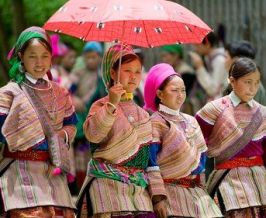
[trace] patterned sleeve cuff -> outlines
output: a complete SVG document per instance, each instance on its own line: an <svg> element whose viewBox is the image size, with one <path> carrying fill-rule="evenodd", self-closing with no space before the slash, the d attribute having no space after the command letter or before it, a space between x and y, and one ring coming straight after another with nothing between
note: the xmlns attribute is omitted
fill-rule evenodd
<svg viewBox="0 0 266 218"><path fill-rule="evenodd" d="M152 197L158 195L164 196L167 197L163 179L162 178L160 171L149 171L148 173L147 171L149 183L148 189L151 196Z"/></svg>
<svg viewBox="0 0 266 218"><path fill-rule="evenodd" d="M150 166L152 167L147 167L146 172L160 171L160 170L159 166Z"/></svg>

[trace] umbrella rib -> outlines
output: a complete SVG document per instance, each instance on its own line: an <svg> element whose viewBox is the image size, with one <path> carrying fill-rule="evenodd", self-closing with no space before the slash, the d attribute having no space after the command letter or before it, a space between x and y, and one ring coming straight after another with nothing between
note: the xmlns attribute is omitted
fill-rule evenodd
<svg viewBox="0 0 266 218"><path fill-rule="evenodd" d="M85 39L86 39L90 32L92 28L93 24L94 23L92 23L88 31L87 30L87 34L85 34Z"/></svg>
<svg viewBox="0 0 266 218"><path fill-rule="evenodd" d="M145 26L144 20L142 20L143 26L144 31L147 43L149 47L151 47L149 42L148 37Z"/></svg>
<svg viewBox="0 0 266 218"><path fill-rule="evenodd" d="M124 19L123 21L122 28L123 26L122 30L120 43L124 43L121 41L123 40L125 44L124 36L125 30L125 23L126 23Z"/></svg>

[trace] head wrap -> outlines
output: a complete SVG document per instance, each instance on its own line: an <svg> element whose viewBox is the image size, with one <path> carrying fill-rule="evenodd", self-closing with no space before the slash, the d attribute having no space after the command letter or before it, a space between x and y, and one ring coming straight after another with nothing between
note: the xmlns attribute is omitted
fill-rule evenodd
<svg viewBox="0 0 266 218"><path fill-rule="evenodd" d="M51 45L52 49L52 55L53 57L57 57L64 56L68 51L68 49L66 45L60 41L60 36L58 34L54 34L50 36Z"/></svg>
<svg viewBox="0 0 266 218"><path fill-rule="evenodd" d="M103 82L108 89L111 81L111 70L115 62L119 60L119 59L121 55L121 58L127 55L133 55L137 57L138 57L134 52L131 46L130 45L122 44L116 44L112 46L111 46L104 55L102 63Z"/></svg>
<svg viewBox="0 0 266 218"><path fill-rule="evenodd" d="M183 48L182 46L177 44L172 44L174 45L166 45L161 47L161 51L167 52L172 54L176 54L179 55L179 56L182 60L184 56Z"/></svg>
<svg viewBox="0 0 266 218"><path fill-rule="evenodd" d="M83 48L83 53L91 52L95 52L99 54L101 57L103 53L103 49L102 46L99 42L93 41L89 42L87 42Z"/></svg>
<svg viewBox="0 0 266 218"><path fill-rule="evenodd" d="M144 100L145 102L144 109L148 110L157 111L157 106L156 108L155 100L157 95L156 91L160 88L161 85L169 76L176 75L180 76L175 71L171 65L165 63L161 63L154 66L150 69L146 78L144 88Z"/></svg>
<svg viewBox="0 0 266 218"><path fill-rule="evenodd" d="M24 30L20 35L16 42L14 46L9 53L7 58L11 67L9 70L9 77L19 84L20 83L25 80L25 72L21 72L21 61L19 55L18 55L22 48L25 43L30 40L34 38L41 38L45 40L50 44L50 40L48 35L43 28L33 26Z"/></svg>

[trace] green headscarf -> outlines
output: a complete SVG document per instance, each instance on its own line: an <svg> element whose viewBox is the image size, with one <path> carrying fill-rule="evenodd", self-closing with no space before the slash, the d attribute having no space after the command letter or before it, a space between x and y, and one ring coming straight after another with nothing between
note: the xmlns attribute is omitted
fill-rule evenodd
<svg viewBox="0 0 266 218"><path fill-rule="evenodd" d="M137 56L130 45L122 44L116 44L112 46L111 46L104 55L102 63L103 82L104 82L106 88L110 88L109 87L111 80L111 70L114 64L119 60L119 59L121 55L121 58L126 55L130 55L129 54Z"/></svg>
<svg viewBox="0 0 266 218"><path fill-rule="evenodd" d="M172 44L174 45L166 45L161 47L161 51L167 52L173 54L178 54L181 59L183 59L184 55L183 48L182 46L177 44Z"/></svg>
<svg viewBox="0 0 266 218"><path fill-rule="evenodd" d="M25 73L21 68L21 60L18 54L21 50L24 44L28 41L34 38L41 38L45 40L50 44L50 40L48 35L43 28L33 26L24 30L20 35L11 51L9 52L8 57L9 63L11 66L9 70L9 77L17 83L19 84L25 80Z"/></svg>

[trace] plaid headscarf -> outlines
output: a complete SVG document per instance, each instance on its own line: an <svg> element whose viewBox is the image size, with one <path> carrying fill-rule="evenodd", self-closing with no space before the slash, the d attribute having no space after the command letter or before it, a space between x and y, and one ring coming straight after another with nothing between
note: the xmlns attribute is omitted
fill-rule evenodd
<svg viewBox="0 0 266 218"><path fill-rule="evenodd" d="M21 61L18 55L18 54L21 50L24 44L31 39L36 38L41 38L45 40L50 44L50 40L48 35L45 31L45 30L39 27L34 26L26 29L21 33L14 46L9 53L7 59L8 59L11 66L9 70L9 77L17 83L19 84L23 81L25 80L25 73L20 71Z"/></svg>
<svg viewBox="0 0 266 218"><path fill-rule="evenodd" d="M134 52L131 46L126 44L116 44L112 46L111 46L104 55L102 63L103 82L104 82L106 88L109 88L111 80L111 70L114 64L119 60L119 59L121 55L121 58L126 55L130 55L129 54L133 55L137 57L137 56Z"/></svg>

